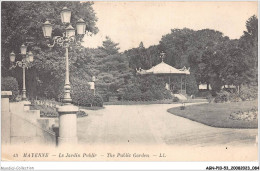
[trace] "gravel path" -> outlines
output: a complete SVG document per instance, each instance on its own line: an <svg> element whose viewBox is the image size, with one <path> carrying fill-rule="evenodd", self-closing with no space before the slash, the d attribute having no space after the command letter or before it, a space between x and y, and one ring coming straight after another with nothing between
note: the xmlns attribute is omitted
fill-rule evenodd
<svg viewBox="0 0 260 171"><path fill-rule="evenodd" d="M167 109L177 106L181 106L178 104L153 104L151 105L113 105L105 106L106 109L94 111L86 110L88 117L80 118L78 120L78 133L79 143L85 144L86 143L90 145L93 144L127 144L131 145L140 144L148 144L185 145L191 145L203 147L204 146L227 145L227 146L234 145L239 146L250 145L254 145L257 133L257 129L238 129L216 128L207 126L181 117L176 116L167 112Z"/></svg>

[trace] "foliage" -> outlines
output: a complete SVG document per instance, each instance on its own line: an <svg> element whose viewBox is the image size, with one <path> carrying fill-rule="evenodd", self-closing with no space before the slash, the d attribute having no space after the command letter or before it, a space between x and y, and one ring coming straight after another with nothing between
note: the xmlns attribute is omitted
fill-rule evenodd
<svg viewBox="0 0 260 171"><path fill-rule="evenodd" d="M197 95L198 93L198 87L195 76L192 72L191 74L187 76L187 81L186 85L187 83L186 87L187 85L186 89L186 93L189 95Z"/></svg>
<svg viewBox="0 0 260 171"><path fill-rule="evenodd" d="M258 95L258 87L256 86L245 85L243 86L242 86L240 91L239 96L243 101L248 100L252 100L257 99Z"/></svg>
<svg viewBox="0 0 260 171"><path fill-rule="evenodd" d="M33 106L31 106L31 110L40 110L40 116L43 117L48 117L55 118L59 116L58 111L57 113L56 107L52 107L44 105L41 105L33 104Z"/></svg>
<svg viewBox="0 0 260 171"><path fill-rule="evenodd" d="M219 93L221 90L221 86L223 85L222 81L219 77L219 76L216 75L210 79L210 83L212 90L211 92L213 96L216 96L218 91Z"/></svg>
<svg viewBox="0 0 260 171"><path fill-rule="evenodd" d="M124 91L123 98L125 100L129 100L138 101L142 99L141 97L142 93L139 87L138 88L138 83L133 84L129 85L126 86Z"/></svg>
<svg viewBox="0 0 260 171"><path fill-rule="evenodd" d="M125 52L129 59L129 66L134 69L141 67L146 70L146 66L141 62L140 49L142 49L143 53L148 55L148 58L143 57L148 60L147 64L148 63L153 66L157 64L162 61L159 57L159 54L162 50L166 53L164 61L168 64L176 68L190 67L191 74L187 81L188 81L187 88L187 94L197 94L198 88L199 83L210 83L218 86L213 90L219 91L222 84L221 72L223 68L223 63L222 62L224 57L222 53L223 44L229 40L229 38L224 36L221 32L213 30L207 29L200 30L196 31L189 29L185 28L183 29L172 29L170 34L163 35L159 45L150 47L148 49L138 48L134 48ZM220 84L215 84L216 81ZM147 68L151 68L148 65Z"/></svg>
<svg viewBox="0 0 260 171"><path fill-rule="evenodd" d="M247 57L246 54L243 49L239 48L238 45L239 41L230 41L230 42L226 44L226 48L224 54L226 55L224 60L222 61L225 61L225 64L220 75L220 77L225 85L232 85L239 86L243 84L247 84L251 82L254 78L254 73L253 68L249 65L251 64L247 61Z"/></svg>
<svg viewBox="0 0 260 171"><path fill-rule="evenodd" d="M205 99L207 99L207 100L209 103L214 102L214 96L213 98L212 94L210 90L200 90L198 93L197 97Z"/></svg>
<svg viewBox="0 0 260 171"><path fill-rule="evenodd" d="M150 76L142 77L137 78L132 80L134 82L131 84L126 86L124 91L123 98L125 100L145 101L157 100L168 99L172 98L171 93L167 90L165 88L165 84L162 78L158 78L157 76L151 75Z"/></svg>
<svg viewBox="0 0 260 171"><path fill-rule="evenodd" d="M179 102L179 98L175 96L173 98L173 102Z"/></svg>
<svg viewBox="0 0 260 171"><path fill-rule="evenodd" d="M200 97L205 98L209 96L210 94L211 96L211 92L208 90L201 90L199 91L197 96Z"/></svg>
<svg viewBox="0 0 260 171"><path fill-rule="evenodd" d="M215 102L214 101L215 99L214 98L211 94L206 97L206 98L209 103Z"/></svg>
<svg viewBox="0 0 260 171"><path fill-rule="evenodd" d="M219 103L221 103L229 101L230 93L226 91L225 91L221 90L223 91L218 92L214 100L214 102Z"/></svg>
<svg viewBox="0 0 260 171"><path fill-rule="evenodd" d="M84 80L83 80L76 78L73 77L72 82L72 88L71 95L73 104L81 106L95 106L102 107L103 105L103 101L100 95L95 95L94 97L94 93L92 89L91 91L89 84Z"/></svg>
<svg viewBox="0 0 260 171"><path fill-rule="evenodd" d="M128 66L129 64L127 59L125 55L118 52L118 47L117 49L118 44L113 42L110 38L106 37L108 38L103 43L103 47L100 47L95 51L99 53L97 54L93 54L94 58L93 61L94 61L92 66L91 66L95 71L95 75L97 79L96 82L96 89L99 94L104 98L109 96L111 94L116 94L118 93L118 89L123 88L124 85L128 83L128 81L132 76L132 72Z"/></svg>
<svg viewBox="0 0 260 171"><path fill-rule="evenodd" d="M110 37L106 36L106 40L104 40L102 45L104 46L98 48L102 49L107 55L113 55L118 53L118 50L121 49L116 46L120 45L118 43L114 43L111 39Z"/></svg>
<svg viewBox="0 0 260 171"><path fill-rule="evenodd" d="M246 26L247 30L243 32L245 33L243 35L239 40L239 46L243 51L245 55L247 63L249 64L250 68L250 69L253 73L253 80L250 80L256 82L257 84L258 74L258 18L254 15L253 14L246 22Z"/></svg>
<svg viewBox="0 0 260 171"><path fill-rule="evenodd" d="M119 53L119 44L114 42L108 37L105 38L101 47L94 49L74 46L74 43L69 49L70 71L70 79L72 90L72 98L74 104L86 105L90 104L101 105L102 98L98 97L94 97L93 93L86 82L91 81L91 76L96 76L96 93L104 97L117 94L121 88L124 90L123 95L123 100L156 100L160 99L171 98L171 93L165 90L165 81L159 78L149 77L138 78L135 74L136 68L148 69L161 62L159 55L163 50L166 53L164 61L175 68L190 67L191 74L187 79L187 93L190 95L196 95L198 91L198 85L202 83L210 84L212 88L212 94L218 98L222 99L223 92L219 93L223 85L234 85L238 87L249 84L253 82L257 85L258 58L257 54L258 42L258 20L256 16L251 16L246 23L246 30L243 35L239 40L231 40L220 32L216 30L204 29L196 31L187 28L181 29L172 29L170 33L163 35L159 44L145 48L141 41L137 48L133 48L128 50L123 53ZM69 7L72 11L72 17L71 22L73 26L79 18L83 18L87 24L86 31L96 34L98 31L96 24L97 19L92 6L94 2L56 1L45 1L11 2L6 1L2 3L2 18L1 22L2 28L1 34L2 38L1 68L3 77L11 76L15 77L21 89L22 83L21 70L17 68L11 71L8 69L10 64L9 59L9 52L14 51L17 55L17 59L20 60L19 50L22 43L26 43L29 50L33 51L35 59L30 69L26 71L26 79L28 96L32 98L43 98L59 100L63 92L65 72L65 60L64 55L65 51L63 48L56 46L51 49L46 46L47 42L43 36L42 31L42 24L48 19L51 23L55 25L53 29L53 36L61 36L65 26L60 21L60 11L65 6ZM242 99L255 98L255 93L245 89L241 89L240 95ZM180 85L176 83L176 87Z"/></svg>
<svg viewBox="0 0 260 171"><path fill-rule="evenodd" d="M57 111L56 107L52 107L44 105L39 105L33 104L35 105L31 106L31 110L40 110L40 116L43 117L51 118L55 118L59 117L59 115ZM81 110L80 110L76 113L77 115L77 117L83 117L87 116L86 112Z"/></svg>
<svg viewBox="0 0 260 171"><path fill-rule="evenodd" d="M249 110L244 112L242 111L238 111L231 113L229 118L233 120L243 120L248 121L257 120L258 118L258 109L255 107L253 107L253 108Z"/></svg>
<svg viewBox="0 0 260 171"><path fill-rule="evenodd" d="M63 26L60 20L60 13L62 8L66 6L72 10L71 22L74 27L78 18L83 18L87 24L86 30L95 34L98 30L95 24L97 20L92 7L93 2L59 1L47 1L43 2L39 1L16 2L12 1L6 1L2 3L2 12L1 10L2 18L1 23L2 29L1 33L2 37L2 51L1 55L2 67L2 75L7 76L11 75L17 78L19 85L22 85L22 80L18 78L20 76L20 70L16 69L12 71L8 71L9 64L9 53L13 51L18 55L20 51L20 47L24 42L28 47L28 51L31 50L34 55L34 61L31 68L25 77L28 77L27 82L30 86L28 90L29 96L40 96L48 98L56 98L62 89L60 85L64 85L64 81L59 78L64 78L65 68L65 60L64 55L65 51L63 48L56 46L51 49L46 46L47 42L46 42L42 32L42 24L48 19L54 26L52 36L60 36L65 26ZM78 66L86 56L73 46L69 49L70 67L72 74L75 70L74 66ZM21 56L17 55L17 59L21 58Z"/></svg>
<svg viewBox="0 0 260 171"><path fill-rule="evenodd" d="M101 96L99 95L95 95L93 101L92 105L95 106L99 107L103 107L103 100Z"/></svg>
<svg viewBox="0 0 260 171"><path fill-rule="evenodd" d="M146 66L141 62L140 49L142 49L142 53L148 54L149 58L146 58L151 65L155 65L160 62L159 53L163 50L166 54L164 61L168 64L177 68L182 68L183 66L190 67L191 74L187 83L187 94L197 94L198 84L210 84L212 88L212 95L216 97L216 93L220 91L223 85L231 85L240 86L243 84L248 84L257 79L257 36L258 32L256 31L258 26L257 24L258 20L256 16L251 16L246 23L247 32L246 30L243 36L238 40L231 40L218 31L209 29L204 29L196 31L187 28L181 29L172 29L170 34L163 35L159 45L150 47L146 49L140 44L139 48L134 48L127 51L125 53L129 59L129 66L134 69L141 67L146 70Z"/></svg>
<svg viewBox="0 0 260 171"><path fill-rule="evenodd" d="M238 102L242 100L244 101L247 100L253 100L257 99L258 95L258 90L257 86L243 85L241 88L239 93L237 92L233 92L231 93L227 91L221 90L220 92L216 93L216 98L215 96L214 102L219 103L230 101L233 102Z"/></svg>
<svg viewBox="0 0 260 171"><path fill-rule="evenodd" d="M232 102L238 102L242 100L240 97L240 95L238 93L234 92L235 93L230 93L229 100Z"/></svg>
<svg viewBox="0 0 260 171"><path fill-rule="evenodd" d="M81 110L80 109L77 113L77 116L78 118L88 116L88 115L85 111Z"/></svg>
<svg viewBox="0 0 260 171"><path fill-rule="evenodd" d="M133 69L133 70L140 69L147 69L151 68L152 64L151 62L151 58L152 54L147 50L145 48L143 44L143 42L142 41L139 45L139 47L135 48L125 51L125 54L129 60L129 67ZM159 52L155 54L158 54L159 56ZM157 55L156 57L158 57Z"/></svg>
<svg viewBox="0 0 260 171"><path fill-rule="evenodd" d="M1 81L1 90L4 91L12 91L12 95L10 99L10 101L15 101L15 100L19 93L18 84L18 83L14 77L5 77L3 78L2 76Z"/></svg>
<svg viewBox="0 0 260 171"><path fill-rule="evenodd" d="M257 128L258 126L258 121L257 119L249 120L251 121L245 120L236 120L230 119L230 114L238 111L247 112L251 110L253 108L257 108L258 104L256 100L254 101L242 101L238 102L222 103L209 103L205 104L195 105L186 106L185 110L180 110L180 108L172 108L167 111L175 115L182 117L210 126L214 127L227 128Z"/></svg>
<svg viewBox="0 0 260 171"><path fill-rule="evenodd" d="M92 91L90 89L89 85L86 81L75 78L71 81L72 85L71 84L72 88L71 95L73 104L83 106L88 106L93 103L94 95Z"/></svg>
<svg viewBox="0 0 260 171"><path fill-rule="evenodd" d="M190 44L194 33L194 31L190 29L185 28L183 29L173 29L172 28L171 33L164 35L161 40L159 46L160 51L164 51L166 54L164 61L168 64L177 68L181 68L184 66L189 67L188 60L187 51Z"/></svg>

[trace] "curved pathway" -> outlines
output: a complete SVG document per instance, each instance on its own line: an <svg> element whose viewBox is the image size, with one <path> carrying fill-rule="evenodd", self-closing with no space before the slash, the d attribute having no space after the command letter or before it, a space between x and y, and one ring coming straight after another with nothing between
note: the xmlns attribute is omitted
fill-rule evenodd
<svg viewBox="0 0 260 171"><path fill-rule="evenodd" d="M78 131L79 143L86 144L130 144L152 144L181 145L209 146L214 145L234 145L238 146L249 145L254 145L255 143L257 133L257 129L240 129L216 128L208 126L168 113L167 109L174 107L180 106L180 104L154 104L150 105L113 105L105 106L105 109L94 111L86 110L88 117L80 118L78 120Z"/></svg>

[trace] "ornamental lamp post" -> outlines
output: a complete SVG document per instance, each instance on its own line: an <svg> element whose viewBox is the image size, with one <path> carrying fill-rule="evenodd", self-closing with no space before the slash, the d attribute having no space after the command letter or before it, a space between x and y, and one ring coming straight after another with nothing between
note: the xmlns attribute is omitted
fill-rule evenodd
<svg viewBox="0 0 260 171"><path fill-rule="evenodd" d="M15 62L15 54L16 53L12 52L10 54L10 59L11 63Z"/></svg>
<svg viewBox="0 0 260 171"><path fill-rule="evenodd" d="M33 62L34 58L33 53L30 51L29 50L28 56L29 62Z"/></svg>
<svg viewBox="0 0 260 171"><path fill-rule="evenodd" d="M64 7L61 12L61 20L63 24L70 23L71 15L71 10L66 7Z"/></svg>
<svg viewBox="0 0 260 171"><path fill-rule="evenodd" d="M78 107L72 105L71 103L72 101L70 92L71 88L69 78L69 58L68 51L71 44L76 43L76 45L80 45L80 43L85 33L86 25L85 21L83 19L79 19L77 23L76 22L76 27L77 35L75 35L75 30L70 23L71 11L66 7L64 7L61 12L61 21L64 25L68 25L67 26L64 33L63 31L63 36L53 36L53 44L46 44L50 47L54 47L56 44L64 48L65 48L66 68L65 76L64 95L62 100L63 104L57 110L59 114L59 131L58 144L60 145L67 144L71 145L77 143L77 117L76 113L78 112ZM43 25L42 29L45 38L51 38L52 32L52 26L50 22L46 21Z"/></svg>
<svg viewBox="0 0 260 171"><path fill-rule="evenodd" d="M22 55L26 55L27 46L26 46L23 44L22 44L20 49L21 51L21 53Z"/></svg>
<svg viewBox="0 0 260 171"><path fill-rule="evenodd" d="M82 35L86 34L85 33L86 28L86 24L84 20L82 18L78 20L77 23L76 27L77 31L77 34Z"/></svg>
<svg viewBox="0 0 260 171"><path fill-rule="evenodd" d="M70 24L66 29L66 37L74 37L75 35L75 30Z"/></svg>
<svg viewBox="0 0 260 171"><path fill-rule="evenodd" d="M48 20L43 24L42 30L43 28L43 33L45 38L50 38L52 33L52 26Z"/></svg>
<svg viewBox="0 0 260 171"><path fill-rule="evenodd" d="M33 53L31 51L27 52L27 46L26 46L23 44L22 44L20 49L21 53L20 53L22 56L22 60L20 61L16 61L15 63L15 59L16 57L14 52L11 52L9 56L11 64L11 65L10 69L15 68L17 66L22 68L23 70L23 81L22 96L22 100L25 101L27 100L26 93L25 76L25 69L30 67L30 63L32 63L34 59Z"/></svg>

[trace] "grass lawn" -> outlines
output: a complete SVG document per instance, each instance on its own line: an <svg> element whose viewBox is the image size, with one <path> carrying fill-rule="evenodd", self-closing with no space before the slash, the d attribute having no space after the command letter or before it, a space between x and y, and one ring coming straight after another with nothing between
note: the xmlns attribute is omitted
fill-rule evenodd
<svg viewBox="0 0 260 171"><path fill-rule="evenodd" d="M230 114L234 112L243 111L248 111L253 108L258 106L257 100L252 101L233 102L227 103L210 103L198 105L186 106L185 110L180 110L180 107L168 109L168 113L169 112L175 115L190 119L190 120L199 122L209 126L224 128L258 128L258 120L256 119L248 121L244 120L234 120L230 119Z"/></svg>

